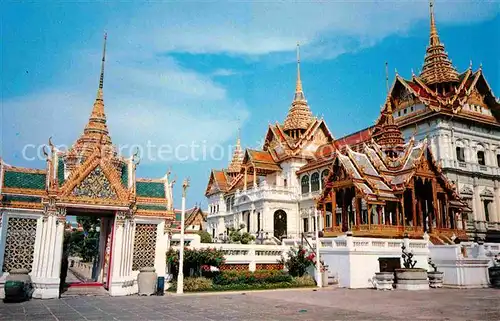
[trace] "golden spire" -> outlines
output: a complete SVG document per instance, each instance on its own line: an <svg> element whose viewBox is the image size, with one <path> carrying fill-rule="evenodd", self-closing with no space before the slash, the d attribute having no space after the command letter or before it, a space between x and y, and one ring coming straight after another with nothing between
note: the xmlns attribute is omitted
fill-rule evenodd
<svg viewBox="0 0 500 321"><path fill-rule="evenodd" d="M298 130L298 132L305 131L309 126L313 120L312 113L307 103L303 90L300 74L300 45L301 44L297 43L297 77L295 93L293 101L286 118L284 124L283 128L289 135L296 130ZM296 132L292 135L295 137Z"/></svg>
<svg viewBox="0 0 500 321"><path fill-rule="evenodd" d="M430 0L429 3L430 24L430 46L436 45L440 44L440 40L438 35L436 26L435 22L434 9L434 1Z"/></svg>
<svg viewBox="0 0 500 321"><path fill-rule="evenodd" d="M228 167L228 172L231 173L239 173L243 162L243 156L244 158L242 147L241 149L240 128L238 128L238 134L235 149L234 149L231 161Z"/></svg>
<svg viewBox="0 0 500 321"><path fill-rule="evenodd" d="M101 68L98 87L97 94L90 117L83 134L72 147L77 154L81 153L85 154L93 151L95 146L110 146L112 145L106 122L106 116L104 111L103 92L104 70L107 36L105 32L104 39L103 50L101 64Z"/></svg>
<svg viewBox="0 0 500 321"><path fill-rule="evenodd" d="M301 44L297 43L297 74L296 89L296 93L301 92L302 92L302 85L300 75L300 45Z"/></svg>
<svg viewBox="0 0 500 321"><path fill-rule="evenodd" d="M101 70L100 74L98 90L97 95L97 99L101 99L102 101L103 95L103 91L104 73L105 59L106 49L107 37L107 33L105 33L104 36L104 41L102 58L101 65Z"/></svg>
<svg viewBox="0 0 500 321"><path fill-rule="evenodd" d="M458 82L458 73L452 64L445 50L444 46L440 41L437 30L435 21L434 6L433 0L429 0L430 27L430 36L429 45L427 48L423 66L420 76L426 85L441 83Z"/></svg>

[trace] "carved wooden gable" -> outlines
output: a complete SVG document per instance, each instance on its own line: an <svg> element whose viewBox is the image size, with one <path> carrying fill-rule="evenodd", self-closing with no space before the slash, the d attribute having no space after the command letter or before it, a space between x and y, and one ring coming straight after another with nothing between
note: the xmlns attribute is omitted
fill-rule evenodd
<svg viewBox="0 0 500 321"><path fill-rule="evenodd" d="M118 199L117 193L99 165L94 170L89 173L72 191L72 196L81 196L91 198Z"/></svg>

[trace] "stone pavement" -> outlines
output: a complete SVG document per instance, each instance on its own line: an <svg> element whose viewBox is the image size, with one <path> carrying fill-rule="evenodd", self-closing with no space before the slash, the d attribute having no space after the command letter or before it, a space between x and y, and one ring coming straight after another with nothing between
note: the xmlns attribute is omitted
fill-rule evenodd
<svg viewBox="0 0 500 321"><path fill-rule="evenodd" d="M373 290L358 290L336 289L316 291L310 289L255 292L243 294L218 294L186 295L180 296L168 294L163 297L75 297L56 300L35 300L18 304L8 304L0 303L0 320L173 320L314 320L500 320L500 291L492 289L462 290L445 289L413 292L409 291L399 291L381 292Z"/></svg>

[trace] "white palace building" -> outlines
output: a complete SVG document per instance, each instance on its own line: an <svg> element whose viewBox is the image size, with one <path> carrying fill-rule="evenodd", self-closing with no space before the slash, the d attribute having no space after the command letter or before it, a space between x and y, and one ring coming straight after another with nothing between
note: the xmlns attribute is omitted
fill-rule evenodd
<svg viewBox="0 0 500 321"><path fill-rule="evenodd" d="M482 67L474 71L471 66L461 74L453 66L439 38L431 3L430 18L430 38L421 73L406 80L397 74L388 94L394 120L401 130L407 142L412 136L418 142L426 141L435 159L440 171L446 175L452 187L469 208L469 213L459 219L464 221L463 228L470 238L478 238L493 242L500 242L500 105L487 82ZM233 157L227 169L212 170L206 191L208 203L206 230L214 237L222 237L228 228L244 224L247 231L253 234L259 231L276 238L297 237L303 232L314 231L314 214L317 207L317 199L332 165L333 153L338 152L361 151L378 135L387 110L385 105L375 125L345 137L335 140L323 119L314 118L305 98L300 77L300 61L298 58L296 88L294 98L284 122L269 125L262 150L242 150L238 137ZM330 227L340 224L339 216L328 212L320 217L320 230L328 231ZM367 203L363 199L358 210L366 216ZM335 213L340 214L341 209L337 208Z"/></svg>

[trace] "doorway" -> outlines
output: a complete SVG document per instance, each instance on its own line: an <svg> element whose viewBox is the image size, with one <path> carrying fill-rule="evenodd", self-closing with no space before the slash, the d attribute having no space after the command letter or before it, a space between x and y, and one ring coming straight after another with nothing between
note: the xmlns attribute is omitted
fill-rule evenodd
<svg viewBox="0 0 500 321"><path fill-rule="evenodd" d="M274 214L274 236L277 238L281 240L281 238L286 236L287 228L287 216L285 211L281 210L277 210Z"/></svg>
<svg viewBox="0 0 500 321"><path fill-rule="evenodd" d="M67 220L64 234L63 251L60 276L61 282L61 294L72 288L87 288L91 287L109 290L110 268L110 262L112 255L112 249L114 217L113 212L85 212L68 210ZM82 289L77 292L81 293Z"/></svg>

